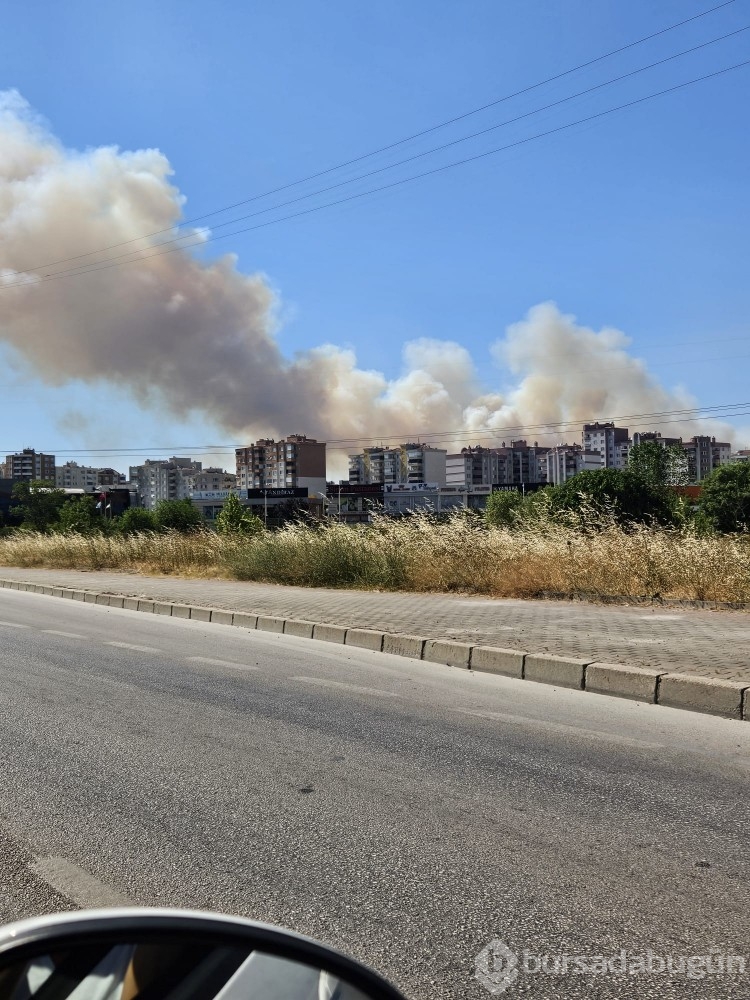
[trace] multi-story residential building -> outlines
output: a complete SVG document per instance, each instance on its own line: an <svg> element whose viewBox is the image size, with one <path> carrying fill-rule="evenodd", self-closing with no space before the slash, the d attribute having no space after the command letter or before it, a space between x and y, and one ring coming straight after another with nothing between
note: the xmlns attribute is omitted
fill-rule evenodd
<svg viewBox="0 0 750 1000"><path fill-rule="evenodd" d="M495 450L498 456L498 485L536 486L547 482L547 455L549 451L548 447L539 446L538 441L529 446L525 439L511 440L509 447L502 441L502 446Z"/></svg>
<svg viewBox="0 0 750 1000"><path fill-rule="evenodd" d="M294 433L282 441L262 439L248 446L236 449L236 486L241 489L307 489L313 493L324 493L326 488L326 443Z"/></svg>
<svg viewBox="0 0 750 1000"><path fill-rule="evenodd" d="M197 493L203 493L234 490L236 486L237 478L235 474L227 472L219 468L211 467L185 476L185 482L188 496L192 498Z"/></svg>
<svg viewBox="0 0 750 1000"><path fill-rule="evenodd" d="M405 481L405 474L402 470L402 450L397 447L372 447L366 448L362 453L349 455L349 483L353 485L368 485L382 483L394 484Z"/></svg>
<svg viewBox="0 0 750 1000"><path fill-rule="evenodd" d="M665 449L682 444L682 438L663 437L660 432L652 432L635 432L632 437L632 446L634 447L649 442L655 442Z"/></svg>
<svg viewBox="0 0 750 1000"><path fill-rule="evenodd" d="M750 463L750 449L741 449L736 452L730 454L729 461L731 463Z"/></svg>
<svg viewBox="0 0 750 1000"><path fill-rule="evenodd" d="M88 492L92 492L101 486L116 486L125 482L125 476L112 468L100 468L81 466L71 461L56 467L55 478L55 483L58 488L67 489L82 489Z"/></svg>
<svg viewBox="0 0 750 1000"><path fill-rule="evenodd" d="M695 436L688 441L681 443L687 458L689 480L693 483L698 483L718 467L729 462L731 454L731 445L726 442L717 442L715 437L703 436Z"/></svg>
<svg viewBox="0 0 750 1000"><path fill-rule="evenodd" d="M470 488L476 486L499 484L505 473L505 457L500 455L497 450L479 446L463 448L460 453L446 455L446 486Z"/></svg>
<svg viewBox="0 0 750 1000"><path fill-rule="evenodd" d="M422 483L429 482L443 487L446 483L446 465L447 451L418 443L406 443L396 447L377 447L367 448L361 453L349 456L349 484L360 485L381 483L388 484Z"/></svg>
<svg viewBox="0 0 750 1000"><path fill-rule="evenodd" d="M140 505L148 509L153 509L158 502L165 500L184 499L188 497L187 478L202 470L202 463L194 461L190 458L173 457L166 460L146 460L143 465L130 467L129 472L130 485L135 487Z"/></svg>
<svg viewBox="0 0 750 1000"><path fill-rule="evenodd" d="M582 448L584 452L598 451L603 457L603 464L605 468L626 468L629 448L629 433L627 428L616 427L613 422L598 423L584 423L582 430Z"/></svg>
<svg viewBox="0 0 750 1000"><path fill-rule="evenodd" d="M560 485L577 474L584 471L596 471L604 468L604 457L600 451L585 450L579 445L572 445L562 444L550 449L547 455L547 481L552 485Z"/></svg>
<svg viewBox="0 0 750 1000"><path fill-rule="evenodd" d="M6 477L15 480L40 480L55 481L55 456L42 453L30 448L27 448L20 452L7 456L5 464Z"/></svg>
<svg viewBox="0 0 750 1000"><path fill-rule="evenodd" d="M421 444L410 443L402 446L406 453L406 483L435 483L439 486L446 486L446 462L447 450Z"/></svg>
<svg viewBox="0 0 750 1000"><path fill-rule="evenodd" d="M731 460L731 444L727 442L718 442L715 437L697 435L687 441L680 438L663 437L659 432L635 432L633 436L633 446L652 441L664 448L679 447L684 451L687 461L687 472L690 483L698 483L715 469Z"/></svg>

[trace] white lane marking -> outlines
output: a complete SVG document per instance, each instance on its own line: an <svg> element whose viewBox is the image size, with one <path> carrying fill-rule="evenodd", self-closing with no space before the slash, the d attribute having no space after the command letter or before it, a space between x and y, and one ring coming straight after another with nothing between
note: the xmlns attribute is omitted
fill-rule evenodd
<svg viewBox="0 0 750 1000"><path fill-rule="evenodd" d="M308 683L324 687L328 687L364 694L398 698L400 696L395 693L372 688L319 678L303 676L295 676L290 680Z"/></svg>
<svg viewBox="0 0 750 1000"><path fill-rule="evenodd" d="M652 639L646 638L627 637L615 636L610 636L608 640L612 645L625 644L641 644L645 645L652 644L663 644L665 640Z"/></svg>
<svg viewBox="0 0 750 1000"><path fill-rule="evenodd" d="M522 726L535 727L546 731L564 734L574 734L580 737L595 739L645 749L662 750L667 749L666 745L658 743L645 741L632 737L570 725L494 711L456 708L451 710L467 715Z"/></svg>
<svg viewBox="0 0 750 1000"><path fill-rule="evenodd" d="M27 625L6 621L0 621L0 626L15 628L26 629L30 627Z"/></svg>
<svg viewBox="0 0 750 1000"><path fill-rule="evenodd" d="M87 638L81 634L63 631L52 629L43 629L42 632L46 634L75 639L82 639Z"/></svg>
<svg viewBox="0 0 750 1000"><path fill-rule="evenodd" d="M192 656L187 658L188 662L192 662L243 670L248 670L252 671L261 669L257 666L214 658L199 656Z"/></svg>
<svg viewBox="0 0 750 1000"><path fill-rule="evenodd" d="M641 620L646 621L678 621L682 620L684 616L671 614L652 614L642 616Z"/></svg>
<svg viewBox="0 0 750 1000"><path fill-rule="evenodd" d="M163 654L162 650L153 647L134 644L123 642L109 641L104 643L105 645L147 653Z"/></svg>
<svg viewBox="0 0 750 1000"><path fill-rule="evenodd" d="M522 726L535 727L539 729L564 735L574 734L580 737L651 751L668 751L679 754L688 754L702 758L719 759L725 768L728 763L744 772L750 771L750 765L746 751L741 755L728 755L723 751L713 751L695 747L671 746L664 744L578 726L556 723L545 720L486 710L455 708L451 710L467 715Z"/></svg>
<svg viewBox="0 0 750 1000"><path fill-rule="evenodd" d="M45 857L37 859L29 864L29 869L54 889L83 908L132 905L134 901L124 894L102 882L90 873L62 857Z"/></svg>

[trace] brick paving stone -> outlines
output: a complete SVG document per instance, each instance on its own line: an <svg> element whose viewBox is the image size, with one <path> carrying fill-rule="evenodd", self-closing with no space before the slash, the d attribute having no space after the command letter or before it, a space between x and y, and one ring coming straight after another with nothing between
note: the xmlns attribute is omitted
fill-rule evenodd
<svg viewBox="0 0 750 1000"><path fill-rule="evenodd" d="M31 582L47 586L83 589L143 599L216 608L282 618L288 618L511 649L607 663L621 663L651 669L750 683L750 613L743 611L711 611L702 609L589 604L577 602L502 600L472 596L317 589L215 579L201 580L173 577L151 577L134 574L0 567L0 578Z"/></svg>

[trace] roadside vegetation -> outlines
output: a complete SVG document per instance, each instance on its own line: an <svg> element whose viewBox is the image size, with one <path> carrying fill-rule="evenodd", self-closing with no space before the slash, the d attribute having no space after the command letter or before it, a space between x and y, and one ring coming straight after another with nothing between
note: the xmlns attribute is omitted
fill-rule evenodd
<svg viewBox="0 0 750 1000"><path fill-rule="evenodd" d="M643 445L629 469L582 473L563 485L525 495L500 491L491 494L485 515L463 510L444 515L423 512L396 519L378 513L371 524L350 526L336 521L306 522L297 515L277 530L269 530L237 500L227 503L213 530L203 525L189 501L164 502L153 512L132 509L110 522L87 500L55 500L52 491L36 484L24 484L22 526L4 529L0 542L0 565L122 571L230 578L312 586L476 593L507 597L572 596L601 600L609 597L666 598L741 603L750 601L750 466L723 466L704 482L700 506L694 507L672 488L670 466L657 446Z"/></svg>

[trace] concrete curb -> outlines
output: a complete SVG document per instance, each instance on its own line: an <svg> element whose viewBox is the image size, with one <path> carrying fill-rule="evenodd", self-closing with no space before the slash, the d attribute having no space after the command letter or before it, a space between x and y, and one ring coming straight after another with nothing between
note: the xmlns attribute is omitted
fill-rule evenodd
<svg viewBox="0 0 750 1000"><path fill-rule="evenodd" d="M628 665L604 663L395 633L384 633L377 630L271 616L114 595L93 591L64 588L0 579L0 588L24 591L123 609L292 636L337 643L475 671L498 674L574 690L626 698L649 704L660 705L750 722L750 683L719 680L677 673L661 672Z"/></svg>
<svg viewBox="0 0 750 1000"><path fill-rule="evenodd" d="M657 695L658 703L666 706L698 711L730 718L743 718L743 706L747 709L747 700L748 686L738 682L704 678L676 673L663 675L659 680Z"/></svg>

